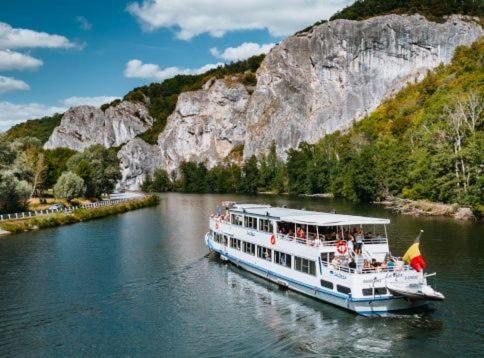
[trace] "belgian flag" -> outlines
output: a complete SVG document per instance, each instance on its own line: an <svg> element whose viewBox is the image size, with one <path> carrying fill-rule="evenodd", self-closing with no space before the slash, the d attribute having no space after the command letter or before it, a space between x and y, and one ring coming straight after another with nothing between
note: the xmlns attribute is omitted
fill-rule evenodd
<svg viewBox="0 0 484 358"><path fill-rule="evenodd" d="M420 252L419 248L420 242L420 238L423 232L423 230L422 229L412 245L408 249L403 257L403 260L418 272L422 271L423 269L427 268L427 266Z"/></svg>

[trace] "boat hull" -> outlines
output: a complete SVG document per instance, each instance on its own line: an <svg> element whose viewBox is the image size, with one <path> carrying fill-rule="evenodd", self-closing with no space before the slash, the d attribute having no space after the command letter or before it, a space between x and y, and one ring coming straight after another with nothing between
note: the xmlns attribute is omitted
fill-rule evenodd
<svg viewBox="0 0 484 358"><path fill-rule="evenodd" d="M368 299L357 299L347 295L341 295L323 288L307 285L258 266L231 255L211 245L208 239L207 245L213 251L220 255L223 259L249 272L281 286L317 299L351 311L363 316L380 315L392 312L406 311L425 306L427 301L417 301L409 300L403 297L395 297Z"/></svg>

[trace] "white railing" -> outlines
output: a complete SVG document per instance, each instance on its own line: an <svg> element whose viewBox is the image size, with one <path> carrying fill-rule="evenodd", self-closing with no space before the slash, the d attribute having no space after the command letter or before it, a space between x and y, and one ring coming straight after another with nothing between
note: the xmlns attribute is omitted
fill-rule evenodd
<svg viewBox="0 0 484 358"><path fill-rule="evenodd" d="M101 207L113 205L117 204L121 202L125 202L135 200L140 198L134 197L132 198L114 199L101 201L92 203L69 207L65 207L61 209L50 209L31 211L25 212L4 214L0 214L0 221L11 220L18 220L37 216L42 215L47 215L62 212L70 212L81 209L88 209Z"/></svg>

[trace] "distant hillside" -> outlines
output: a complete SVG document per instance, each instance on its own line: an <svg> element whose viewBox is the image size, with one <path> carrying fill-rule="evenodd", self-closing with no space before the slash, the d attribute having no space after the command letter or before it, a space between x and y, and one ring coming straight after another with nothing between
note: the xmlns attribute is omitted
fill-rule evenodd
<svg viewBox="0 0 484 358"><path fill-rule="evenodd" d="M400 14L413 14L418 13L426 17L430 20L439 21L446 15L457 14L476 16L482 17L484 9L484 1L480 0L359 0L338 12L329 19L331 20L342 19L357 20L361 20L380 15L391 14L389 13Z"/></svg>
<svg viewBox="0 0 484 358"><path fill-rule="evenodd" d="M52 116L48 116L38 119L33 119L16 125L10 128L6 133L6 138L11 141L15 139L29 136L38 138L43 145L48 139L55 127L59 125L63 114L56 114Z"/></svg>
<svg viewBox="0 0 484 358"><path fill-rule="evenodd" d="M140 136L140 137L150 144L156 144L158 136L163 130L166 123L166 118L174 111L178 96L182 92L200 89L207 80L214 77L219 78L229 75L235 75L239 76L242 82L247 85L256 85L256 80L255 73L262 61L265 55L258 55L245 60L236 62L210 70L204 73L196 75L178 75L172 78L167 79L160 83L155 82L145 86L136 88L131 91L124 96L124 100L143 102L147 99L149 100L149 110L150 114L155 120L154 126ZM47 141L52 132L60 123L63 114L57 114L50 117L45 117L38 119L32 119L14 126L7 131L7 139L10 140L27 136L37 137L43 144ZM110 106L118 104L121 100L116 100L112 102L102 105L100 109L105 110Z"/></svg>

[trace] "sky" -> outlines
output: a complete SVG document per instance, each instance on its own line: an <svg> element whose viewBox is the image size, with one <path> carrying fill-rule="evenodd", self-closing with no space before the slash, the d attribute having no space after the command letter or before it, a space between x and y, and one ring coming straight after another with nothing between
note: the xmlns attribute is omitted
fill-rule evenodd
<svg viewBox="0 0 484 358"><path fill-rule="evenodd" d="M266 52L285 37L320 20L325 19L352 2L352 0L98 0L0 0L0 131L25 120L63 112L69 107L83 104L100 105L122 96L135 87L164 80L179 73L199 73L216 66Z"/></svg>

